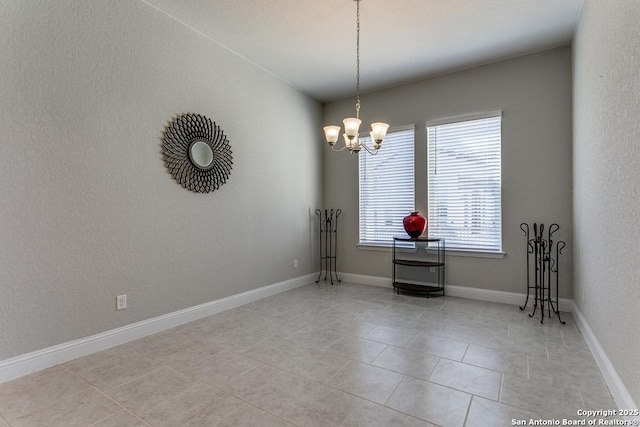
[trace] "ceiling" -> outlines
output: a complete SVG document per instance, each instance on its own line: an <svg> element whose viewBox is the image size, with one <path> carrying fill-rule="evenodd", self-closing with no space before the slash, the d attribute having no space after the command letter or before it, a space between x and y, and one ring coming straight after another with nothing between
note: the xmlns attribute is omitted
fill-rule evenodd
<svg viewBox="0 0 640 427"><path fill-rule="evenodd" d="M583 0L360 0L361 28L360 40L361 74L361 91L366 92L556 47L570 44L578 21ZM355 95L356 23L356 4L354 0L142 0L147 3L263 69L297 89L322 102L340 99Z"/></svg>

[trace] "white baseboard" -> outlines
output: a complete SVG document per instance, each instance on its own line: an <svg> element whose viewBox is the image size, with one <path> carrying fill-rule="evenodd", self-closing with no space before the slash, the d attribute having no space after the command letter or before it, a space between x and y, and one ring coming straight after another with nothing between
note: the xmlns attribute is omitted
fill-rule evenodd
<svg viewBox="0 0 640 427"><path fill-rule="evenodd" d="M526 299L526 294L513 292L499 291L485 289L451 285L445 285L445 294L450 296L515 305L523 305ZM360 284L364 284L383 287L392 287L392 282L391 278L378 277L344 273L338 273L338 276L346 282ZM572 312L575 303L571 299L559 298L558 303L560 311L565 312ZM420 284L417 281L412 283ZM409 283L412 281L405 281ZM429 285L436 285L431 283Z"/></svg>
<svg viewBox="0 0 640 427"><path fill-rule="evenodd" d="M87 337L43 349L9 359L0 362L0 383L4 382L96 352L100 351L174 327L259 300L288 290L297 288L313 282L317 276L317 272L308 275L295 278L167 314ZM570 299L559 299L560 311L573 311L576 322L595 358L606 382L619 408L632 409L638 408L582 314ZM526 294L448 285L446 285L446 294L452 296L517 305L522 305ZM342 273L337 274L345 282L392 288L391 278Z"/></svg>
<svg viewBox="0 0 640 427"><path fill-rule="evenodd" d="M0 361L0 383L4 382L96 352L101 351L137 339L227 310L241 306L257 300L312 283L318 273L314 273L216 300L196 306L170 313L76 340L64 343L5 360Z"/></svg>
<svg viewBox="0 0 640 427"><path fill-rule="evenodd" d="M379 277L375 276L368 276L355 274L345 273L338 273L338 277L345 282L357 284L361 284L381 287L385 287L392 288L392 282L390 278Z"/></svg>
<svg viewBox="0 0 640 427"><path fill-rule="evenodd" d="M515 305L523 305L526 299L526 294L513 292L491 290L459 286L447 285L445 291L447 295L465 298ZM564 298L558 298L559 311L564 312L572 312L574 305L573 300ZM533 295L530 298L530 304L532 303Z"/></svg>
<svg viewBox="0 0 640 427"><path fill-rule="evenodd" d="M596 361L611 393L619 409L638 409L638 407L629 393L626 387L587 322L585 318L576 305L573 314L577 326L580 330ZM634 419L640 421L640 416Z"/></svg>

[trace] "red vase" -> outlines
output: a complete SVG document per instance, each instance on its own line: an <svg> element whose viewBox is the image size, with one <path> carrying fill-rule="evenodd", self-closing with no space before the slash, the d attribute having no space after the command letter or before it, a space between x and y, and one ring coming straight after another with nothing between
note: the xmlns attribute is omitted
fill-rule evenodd
<svg viewBox="0 0 640 427"><path fill-rule="evenodd" d="M419 212L413 212L409 215L403 218L403 225L405 230L410 237L415 238L420 236L425 230L427 225L427 221L425 217L419 214Z"/></svg>

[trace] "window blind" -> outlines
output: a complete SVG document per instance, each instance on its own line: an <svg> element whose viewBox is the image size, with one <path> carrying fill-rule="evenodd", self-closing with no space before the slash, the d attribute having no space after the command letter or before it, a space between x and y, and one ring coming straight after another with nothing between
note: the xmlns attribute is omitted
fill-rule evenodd
<svg viewBox="0 0 640 427"><path fill-rule="evenodd" d="M363 149L359 155L359 241L361 245L390 246L392 242L392 237L405 234L401 220L412 211L415 205L414 142L415 126L408 126L400 128L391 129L385 138L383 145L376 155L370 155ZM360 138L361 142L371 145L371 137Z"/></svg>
<svg viewBox="0 0 640 427"><path fill-rule="evenodd" d="M427 124L428 166L428 231L430 237L444 238L448 249L461 249L491 252L498 252L502 251L501 218L501 115L476 119L431 125Z"/></svg>

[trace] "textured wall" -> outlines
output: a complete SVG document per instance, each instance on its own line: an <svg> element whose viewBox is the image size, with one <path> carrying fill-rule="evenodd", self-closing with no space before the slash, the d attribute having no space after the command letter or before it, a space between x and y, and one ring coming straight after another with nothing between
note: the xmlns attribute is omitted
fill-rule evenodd
<svg viewBox="0 0 640 427"><path fill-rule="evenodd" d="M640 38L640 3L636 0L601 1L585 0L574 46L574 204L576 250L575 255L575 286L574 299L636 403L640 402L640 320L640 201L640 80L637 73L640 68L640 51L638 45Z"/></svg>
<svg viewBox="0 0 640 427"><path fill-rule="evenodd" d="M447 258L447 284L511 292L525 292L525 238L518 225L523 222L559 223L562 229L555 235L568 243L562 261L560 297L571 298L572 294L571 107L571 49L565 47L405 85L363 96L361 115L363 126L378 120L387 121L393 126L416 124L416 209L427 213L426 121L487 111L502 110L502 153L503 249L506 254L503 259L494 259L451 256ZM343 209L344 237L341 241L339 269L349 273L386 277L391 277L391 254L387 252L360 250L356 248L358 240L358 158L344 153L334 153L325 147L325 198L327 205ZM339 123L342 118L353 113L354 100L346 100L325 105L325 123Z"/></svg>
<svg viewBox="0 0 640 427"><path fill-rule="evenodd" d="M321 105L142 2L129 0L55 1L16 0L0 2L0 123L0 160L0 360L316 271L312 214L321 203ZM160 137L169 119L185 111L207 115L223 127L232 145L234 166L229 181L217 191L206 195L189 192L174 181L161 160ZM129 310L115 312L115 295L128 293ZM299 258L299 269L293 269L293 258Z"/></svg>

